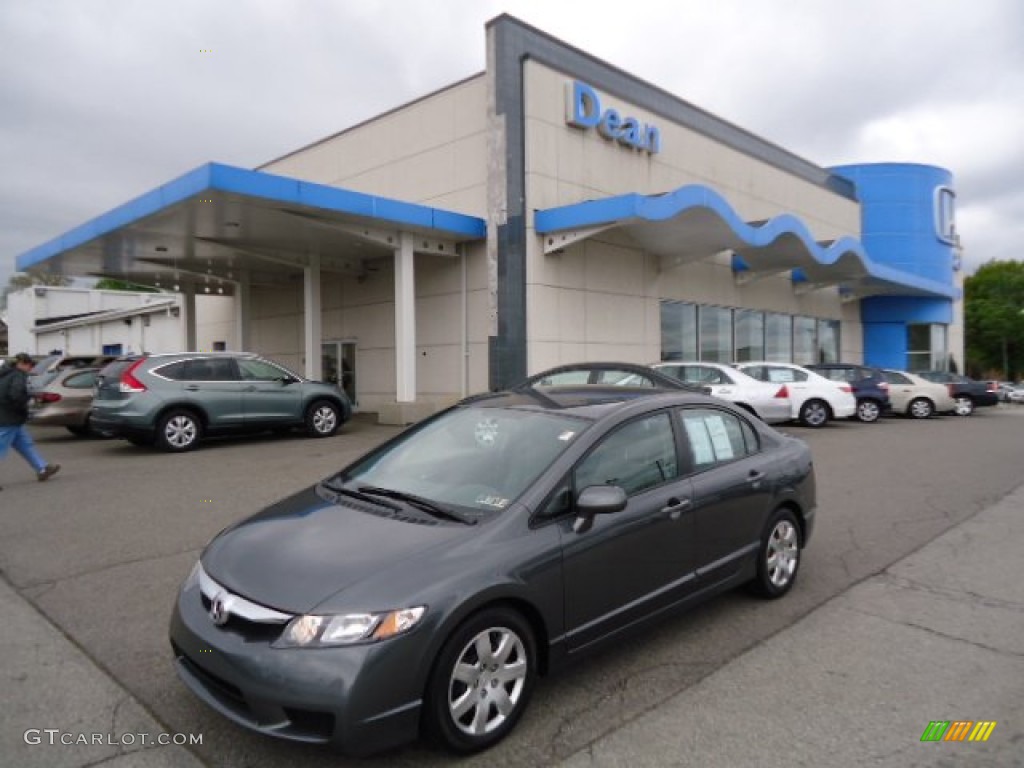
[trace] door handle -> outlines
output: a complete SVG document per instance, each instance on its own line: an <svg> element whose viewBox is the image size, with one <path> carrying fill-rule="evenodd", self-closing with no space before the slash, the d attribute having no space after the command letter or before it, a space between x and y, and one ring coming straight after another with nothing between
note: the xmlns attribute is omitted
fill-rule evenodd
<svg viewBox="0 0 1024 768"><path fill-rule="evenodd" d="M254 385L249 385L251 386L246 387L244 391L247 392L256 392L258 388Z"/></svg>
<svg viewBox="0 0 1024 768"><path fill-rule="evenodd" d="M751 470L748 475L747 480L754 488L757 488L765 477L765 473L758 470Z"/></svg>
<svg viewBox="0 0 1024 768"><path fill-rule="evenodd" d="M690 499L681 499L673 497L668 500L666 505L659 510L664 514L667 514L673 520L679 519L683 511L690 507L692 503Z"/></svg>
<svg viewBox="0 0 1024 768"><path fill-rule="evenodd" d="M186 391L197 391L201 388L197 385L192 384L194 385L186 385L185 388Z"/></svg>

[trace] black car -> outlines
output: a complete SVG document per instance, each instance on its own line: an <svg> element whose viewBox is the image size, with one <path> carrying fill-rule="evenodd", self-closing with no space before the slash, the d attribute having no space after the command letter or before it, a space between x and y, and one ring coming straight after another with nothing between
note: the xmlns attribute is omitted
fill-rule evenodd
<svg viewBox="0 0 1024 768"><path fill-rule="evenodd" d="M857 402L856 419L866 423L876 422L885 413L891 410L889 387L884 375L879 369L864 365L835 363L807 365L806 367L833 381L849 383Z"/></svg>
<svg viewBox="0 0 1024 768"><path fill-rule="evenodd" d="M694 385L645 365L621 362L581 362L554 367L533 375L515 385L510 389L532 388L609 386L629 388L651 388L710 393L710 388Z"/></svg>
<svg viewBox="0 0 1024 768"><path fill-rule="evenodd" d="M354 755L401 745L423 733L454 752L467 753L490 747L511 731L527 704L537 676L658 617L744 583L767 598L778 598L792 588L815 518L815 479L810 451L803 441L783 435L741 409L705 395L593 387L587 392L533 389L476 396L420 423L326 479L223 531L209 544L179 593L169 632L180 679L205 703L243 727L283 739L332 744Z"/></svg>
<svg viewBox="0 0 1024 768"><path fill-rule="evenodd" d="M999 401L998 386L997 382L991 381L978 381L965 376L946 371L923 371L916 374L930 381L947 385L951 396L956 403L955 414L961 416L971 416L977 407L988 407L998 405Z"/></svg>

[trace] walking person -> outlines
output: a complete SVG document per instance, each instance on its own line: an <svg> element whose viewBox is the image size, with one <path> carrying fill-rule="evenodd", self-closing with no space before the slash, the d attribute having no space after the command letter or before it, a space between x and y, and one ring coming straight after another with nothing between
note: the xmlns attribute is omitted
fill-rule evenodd
<svg viewBox="0 0 1024 768"><path fill-rule="evenodd" d="M28 410L30 399L27 382L28 374L35 363L29 355L22 353L15 356L14 365L0 369L0 459L4 458L11 446L31 465L39 481L46 481L60 469L60 465L46 463L39 454L28 430L25 425L28 419Z"/></svg>

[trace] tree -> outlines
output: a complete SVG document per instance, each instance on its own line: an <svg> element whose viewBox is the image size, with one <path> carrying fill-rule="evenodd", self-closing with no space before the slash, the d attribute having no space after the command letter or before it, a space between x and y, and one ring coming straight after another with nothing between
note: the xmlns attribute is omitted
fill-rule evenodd
<svg viewBox="0 0 1024 768"><path fill-rule="evenodd" d="M965 328L967 352L967 366L970 371L1000 370L1004 379L1015 380L1024 369L1024 263L1015 261L990 261L965 280Z"/></svg>
<svg viewBox="0 0 1024 768"><path fill-rule="evenodd" d="M102 278L95 284L94 288L100 290L126 291L154 293L161 292L156 288L152 287L114 278Z"/></svg>
<svg viewBox="0 0 1024 768"><path fill-rule="evenodd" d="M8 295L26 288L38 285L47 286L66 286L70 284L70 279L64 276L50 273L15 273L10 278L0 297L0 308L6 308Z"/></svg>

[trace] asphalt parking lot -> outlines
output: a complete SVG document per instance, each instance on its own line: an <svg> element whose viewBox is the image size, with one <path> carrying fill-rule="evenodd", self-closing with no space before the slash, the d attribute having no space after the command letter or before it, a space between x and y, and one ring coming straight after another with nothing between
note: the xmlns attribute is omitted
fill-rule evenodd
<svg viewBox="0 0 1024 768"><path fill-rule="evenodd" d="M0 764L81 765L117 760L116 765L317 766L354 764L324 749L281 743L244 732L206 709L175 679L165 629L176 591L206 541L222 527L323 476L396 431L359 418L330 440L256 438L211 442L192 454L170 456L113 441L81 442L57 430L35 431L45 458L65 465L52 482L39 485L16 456L0 464L0 567L4 581L56 626L84 657L132 695L111 714L110 728L139 717L169 733L202 733L204 742L189 753L120 755L110 748L85 761L73 751L95 747L26 748L19 725L30 715L1 716ZM1006 496L1024 481L1023 408L1001 406L965 419L946 417L918 423L892 417L877 424L839 423L819 431L791 428L812 445L818 473L819 513L817 528L795 589L782 601L764 604L737 591L606 651L539 685L525 719L509 739L484 755L461 763L504 766L550 765L566 759L583 766L598 744L614 748L614 738L669 712L668 705L802 619ZM620 764L709 765L714 754L660 755L656 739L633 742ZM365 762L389 766L450 764L450 758L420 745ZM0 662L2 708L12 714L19 708L18 685L32 685L32 669L12 670ZM68 699L90 706L75 688L76 677L59 668L48 670ZM30 713L34 727L74 731L79 722L55 722L42 710ZM893 684L905 688L923 685L914 669L892 670ZM1008 562L989 564L1007 574L1019 571L1020 557L1001 554ZM781 691L776 706L799 711L803 704ZM921 711L921 723L950 714ZM999 719L999 712L955 714ZM39 650L29 663L50 664ZM1020 674L1019 653L1008 674ZM837 698L849 683L835 680ZM664 726L685 730L686 721ZM827 695L814 706L828 706Z"/></svg>

